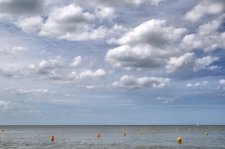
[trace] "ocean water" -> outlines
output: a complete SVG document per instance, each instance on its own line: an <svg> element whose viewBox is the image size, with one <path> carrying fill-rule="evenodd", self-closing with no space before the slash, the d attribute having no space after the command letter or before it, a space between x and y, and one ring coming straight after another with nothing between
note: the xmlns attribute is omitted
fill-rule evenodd
<svg viewBox="0 0 225 149"><path fill-rule="evenodd" d="M0 126L0 149L146 149L162 149L166 148L173 149L189 149L193 148L210 149L225 149L225 126L156 126ZM182 136L182 144L177 144L177 137ZM53 134L55 138L55 141L51 143L50 138ZM100 138L96 138L96 133L100 133ZM126 136L124 136L124 132L126 132Z"/></svg>

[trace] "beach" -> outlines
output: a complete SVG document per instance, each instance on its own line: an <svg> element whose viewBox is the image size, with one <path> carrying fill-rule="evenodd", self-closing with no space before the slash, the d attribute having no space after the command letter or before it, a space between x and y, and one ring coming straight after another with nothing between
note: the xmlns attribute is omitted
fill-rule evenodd
<svg viewBox="0 0 225 149"><path fill-rule="evenodd" d="M1 133L0 134L0 149L13 149L11 148L20 149L54 149L52 148L61 149L107 149L119 148L124 149L137 149L141 148L152 149L162 149L166 148L171 149L177 148L178 149L198 148L217 149L225 149L225 126L156 126L53 126L47 125L49 126L0 126ZM178 136L182 137L182 143L178 145L177 138ZM54 141L49 140L51 136L54 136ZM95 136L99 133L99 137Z"/></svg>

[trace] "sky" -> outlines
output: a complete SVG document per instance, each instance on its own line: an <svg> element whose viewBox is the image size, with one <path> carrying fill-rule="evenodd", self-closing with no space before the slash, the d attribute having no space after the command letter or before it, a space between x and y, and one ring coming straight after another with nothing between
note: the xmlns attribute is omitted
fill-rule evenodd
<svg viewBox="0 0 225 149"><path fill-rule="evenodd" d="M225 0L114 0L53 0L0 0L0 125L34 124L77 125L135 125L206 124L225 124L225 5Z"/></svg>

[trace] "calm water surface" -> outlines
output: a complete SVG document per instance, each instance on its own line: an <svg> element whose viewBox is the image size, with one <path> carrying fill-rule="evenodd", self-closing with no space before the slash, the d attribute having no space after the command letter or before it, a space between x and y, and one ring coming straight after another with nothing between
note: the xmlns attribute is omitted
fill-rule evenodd
<svg viewBox="0 0 225 149"><path fill-rule="evenodd" d="M156 126L0 126L0 149L84 149L88 148L93 149L121 149L125 149L154 148L159 149L164 148L191 149L189 148L225 149L225 126ZM182 136L183 141L181 145L177 144L177 136ZM53 135L56 137L54 143L52 143L49 138ZM95 135L99 132L101 136L98 140ZM124 132L126 132L127 136L124 136ZM206 131L208 135L204 134Z"/></svg>

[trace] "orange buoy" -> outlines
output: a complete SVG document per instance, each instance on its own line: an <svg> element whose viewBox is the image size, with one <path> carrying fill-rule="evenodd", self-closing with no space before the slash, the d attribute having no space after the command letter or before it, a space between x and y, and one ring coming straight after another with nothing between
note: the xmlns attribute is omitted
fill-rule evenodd
<svg viewBox="0 0 225 149"><path fill-rule="evenodd" d="M177 139L178 144L182 144L182 137L179 136Z"/></svg>
<svg viewBox="0 0 225 149"><path fill-rule="evenodd" d="M98 139L101 137L100 133L97 133L96 136L97 140Z"/></svg>
<svg viewBox="0 0 225 149"><path fill-rule="evenodd" d="M54 142L55 138L54 136L51 136L50 139L51 142Z"/></svg>

